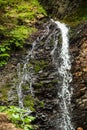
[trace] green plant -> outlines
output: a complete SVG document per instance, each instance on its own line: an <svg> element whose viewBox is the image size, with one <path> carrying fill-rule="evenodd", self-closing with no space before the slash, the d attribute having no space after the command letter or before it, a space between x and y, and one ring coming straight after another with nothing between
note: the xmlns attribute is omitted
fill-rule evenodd
<svg viewBox="0 0 87 130"><path fill-rule="evenodd" d="M29 34L28 29L28 28L24 26L20 26L16 28L10 32L10 36L11 36L10 40L8 41L10 44L11 46L12 44L16 47L18 47L22 48L26 38L27 38Z"/></svg>
<svg viewBox="0 0 87 130"><path fill-rule="evenodd" d="M16 106L12 106L8 107L4 106L0 106L0 112L4 112L8 114L9 118L10 119L12 123L16 124L16 126L21 128L25 130L33 130L33 128L31 124L32 121L35 120L35 117L31 116L28 116L29 113L28 110L23 109Z"/></svg>
<svg viewBox="0 0 87 130"><path fill-rule="evenodd" d="M37 29L35 27L35 23L37 22L38 18L41 18L47 15L46 12L39 2L38 0L14 0L0 0L0 10L1 8L0 14L1 18L0 16L0 67L6 64L11 53L14 53L14 50L22 49L24 44L27 43L24 41L29 38L31 34L37 31Z"/></svg>
<svg viewBox="0 0 87 130"><path fill-rule="evenodd" d="M8 52L10 49L7 45L3 44L1 45L0 46L0 67L6 64L7 62L6 61L9 57L10 56Z"/></svg>

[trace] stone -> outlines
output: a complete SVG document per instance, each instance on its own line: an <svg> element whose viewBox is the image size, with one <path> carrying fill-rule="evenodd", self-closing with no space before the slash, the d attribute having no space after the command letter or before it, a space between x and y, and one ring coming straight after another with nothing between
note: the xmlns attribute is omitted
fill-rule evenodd
<svg viewBox="0 0 87 130"><path fill-rule="evenodd" d="M82 127L78 127L77 130L83 130L83 128Z"/></svg>
<svg viewBox="0 0 87 130"><path fill-rule="evenodd" d="M85 121L87 122L87 117L86 119L87 111L87 74L86 70L87 64L87 37L86 38L87 32L87 22L82 24L81 24L75 28L76 30L76 34L77 34L76 36L74 35L71 41L72 41L70 45L70 49L72 56L73 54L72 68L73 80L72 84L74 88L74 93L72 97L72 100L74 100L74 105L73 103L74 109L73 113L75 113L75 119L74 117L75 123L75 124L78 128L79 125L82 125L83 126L82 130L84 129L85 130L87 129L87 123L84 123ZM80 117L79 115L80 113Z"/></svg>

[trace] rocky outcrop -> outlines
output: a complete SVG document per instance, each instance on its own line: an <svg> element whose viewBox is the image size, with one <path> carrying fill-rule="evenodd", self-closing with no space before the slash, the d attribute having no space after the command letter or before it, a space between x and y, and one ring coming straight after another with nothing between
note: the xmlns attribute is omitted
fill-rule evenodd
<svg viewBox="0 0 87 130"><path fill-rule="evenodd" d="M57 68L56 68L52 58L51 52L53 48L54 44L53 40L49 37L53 35L53 39L54 37L54 32L59 32L58 28L57 30L56 30L54 25L47 24L49 23L45 24L45 30L43 26L43 30L39 32L39 37L37 33L36 35L38 36L37 43L38 43L34 50L34 56L33 60L31 57L29 65L33 67L33 75L35 78L32 86L34 94L33 98L35 99L34 103L34 107L36 111L36 112L33 113L36 117L35 123L38 125L40 130L56 130L56 120L58 115L59 109L58 104L59 106L59 101L57 96L58 90L59 80L60 80L57 73ZM76 128L81 127L85 130L87 129L87 116L86 118L87 112L87 23L83 23L85 24L82 24L77 27L70 30L70 52L72 56L71 61L72 59L72 68L73 80L72 84L74 93L72 97L73 117L72 121L74 122ZM17 77L17 63L19 62L21 63L26 54L26 52L22 53L21 52L19 53L15 53L9 61L5 68L1 70L0 77L0 104L2 105L6 105L8 104L13 105L18 104L16 88L17 82L18 82ZM29 95L29 89L24 86L23 92L24 96ZM59 37L59 41L57 53L57 57L60 51L61 41L61 37ZM29 96L26 100L30 106L32 103L30 105L29 99L32 100ZM31 48L31 45L26 44L27 48ZM48 29L46 25L50 26L49 30ZM34 34L32 37L36 37ZM23 57L20 55L24 55ZM49 34L48 35L48 30L49 32ZM27 92L25 91L28 90Z"/></svg>
<svg viewBox="0 0 87 130"><path fill-rule="evenodd" d="M18 81L17 80L17 63L20 61L21 57L21 55L25 52L21 51L16 52L18 51L15 52L17 53L12 54L11 57L8 62L6 66L0 69L0 105L11 105L15 104L14 105L18 103L16 88L16 85Z"/></svg>
<svg viewBox="0 0 87 130"><path fill-rule="evenodd" d="M87 115L86 117L87 113L87 23L85 23L78 26L78 27L73 30L74 31L74 35L72 39L70 39L71 45L71 50L70 48L72 55L72 66L73 80L73 84L72 84L74 88L72 89L74 89L74 93L72 101L74 104L74 122L75 122L77 127L81 126L85 130L87 129Z"/></svg>
<svg viewBox="0 0 87 130"><path fill-rule="evenodd" d="M45 5L44 6L44 9L45 7L47 11L50 15L51 14L52 17L56 17L60 19L61 19L65 16L66 16L71 13L75 11L78 7L81 1L81 0L76 1L78 0L71 0L73 1L69 0L47 0L49 1L43 0L45 1L40 0L41 4Z"/></svg>
<svg viewBox="0 0 87 130"><path fill-rule="evenodd" d="M44 30L42 30L39 34L38 39L37 37L36 43L37 43L33 51L33 59L31 56L29 64L30 68L32 65L33 69L33 73L32 77L34 78L32 87L33 89L34 107L36 111L34 115L36 116L36 119L35 124L39 126L39 130L48 130L48 129L52 130L56 130L56 123L58 108L58 100L57 96L58 88L57 90L58 83L59 81L57 72L57 68L55 68L55 64L52 57L51 52L54 47L54 41L53 39L55 34L59 33L60 36L60 34L58 28L56 28L55 24L48 22L49 23L45 24ZM1 88L8 88L8 87L10 88L6 90L5 93L7 92L6 96L4 93L4 95L5 97L3 101L3 93L1 96L1 105L3 105L6 101L6 103L11 105L14 104L14 105L18 103L17 96L16 87L18 79L17 78L17 66L18 60L15 60L15 66L14 63L14 56L11 61L11 63L7 63L9 64L3 69L1 74L0 76ZM22 87L23 97L25 100L24 99L24 104L26 107L25 102L27 103L27 107L29 107L30 102L31 98L30 100L29 83L26 90L26 85ZM22 58L25 56L23 56L19 62L23 61L24 62ZM5 82L2 85L3 80L3 78ZM20 65L23 66L23 63ZM11 84L9 87L9 83ZM60 40L61 42L61 37ZM31 45L30 48L31 50ZM17 58L19 59L18 56ZM27 100L26 98L27 95ZM28 44L27 46L29 46Z"/></svg>

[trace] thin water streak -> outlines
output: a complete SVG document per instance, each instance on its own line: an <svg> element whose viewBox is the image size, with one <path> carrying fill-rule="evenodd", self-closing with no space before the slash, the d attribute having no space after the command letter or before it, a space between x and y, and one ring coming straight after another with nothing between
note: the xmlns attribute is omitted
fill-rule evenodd
<svg viewBox="0 0 87 130"><path fill-rule="evenodd" d="M23 98L22 85L28 83L29 84L29 88L32 96L34 96L32 84L33 82L33 76L31 72L29 71L32 70L32 67L28 67L29 61L32 56L33 59L34 55L33 52L34 54L33 50L34 52L34 48L36 44L36 42L33 42L32 47L32 49L28 51L28 53L26 57L25 56L25 60L23 66L23 67L21 67L22 65L19 63L18 62L17 68L18 78L17 93L18 97L19 107L24 108Z"/></svg>

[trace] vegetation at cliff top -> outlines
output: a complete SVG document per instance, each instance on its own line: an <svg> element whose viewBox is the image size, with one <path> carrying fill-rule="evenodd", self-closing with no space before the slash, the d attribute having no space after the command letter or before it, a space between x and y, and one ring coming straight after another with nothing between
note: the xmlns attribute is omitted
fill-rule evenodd
<svg viewBox="0 0 87 130"><path fill-rule="evenodd" d="M38 1L39 0L14 0L0 0L0 66L2 66L7 63L6 62L10 56L10 52L11 52L17 48L22 48L24 44L26 39L29 38L30 35L37 30L35 27L35 22L36 24L37 20L47 15L45 11Z"/></svg>
<svg viewBox="0 0 87 130"><path fill-rule="evenodd" d="M30 35L37 30L35 27L35 23L41 18L45 16L47 16L46 12L42 6L40 5L39 0L4 0L0 0L0 67L4 65L5 65L11 54L11 52L12 52L18 48L22 48L27 38L29 38ZM84 21L87 21L87 16L86 11L87 13L87 6L86 8L87 2L86 0L81 2L79 8L77 10L70 13L66 16L65 17L62 21L63 21L68 24L72 26L75 26Z"/></svg>

